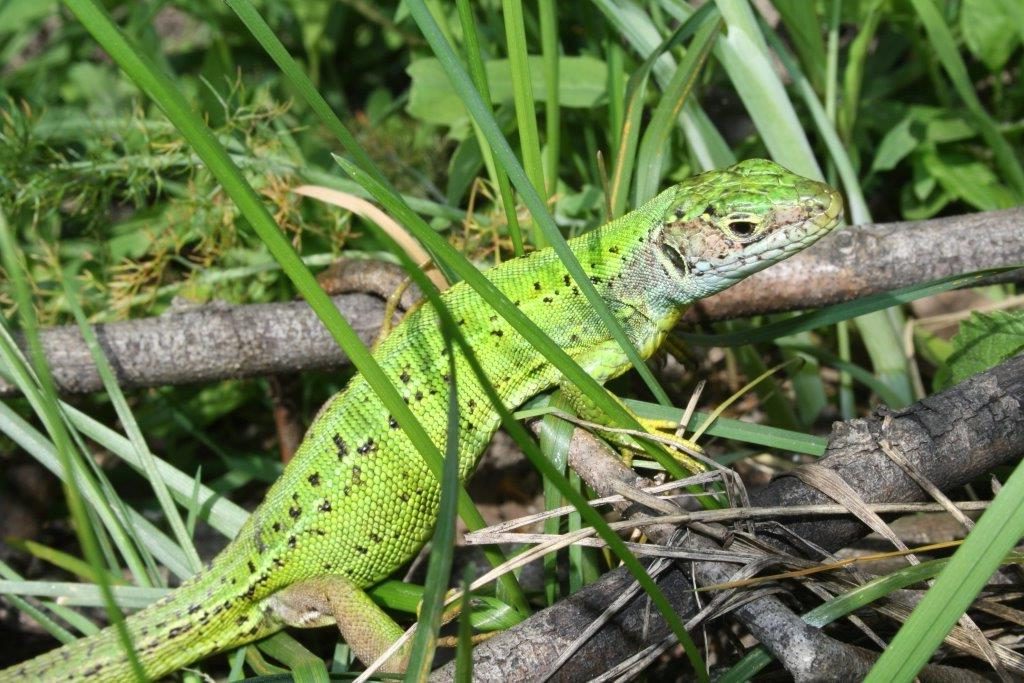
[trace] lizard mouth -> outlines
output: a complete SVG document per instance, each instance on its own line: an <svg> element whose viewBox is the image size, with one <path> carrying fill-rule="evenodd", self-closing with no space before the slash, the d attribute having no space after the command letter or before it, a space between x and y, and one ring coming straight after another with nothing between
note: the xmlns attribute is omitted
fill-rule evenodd
<svg viewBox="0 0 1024 683"><path fill-rule="evenodd" d="M831 188L823 184L821 186L828 198L827 204L821 199L815 200L815 211L805 220L795 226L805 233L803 237L793 240L793 250L798 251L809 245L837 226L843 213L844 205L841 195Z"/></svg>
<svg viewBox="0 0 1024 683"><path fill-rule="evenodd" d="M777 244L771 251L780 250L787 255L797 252L809 246L839 225L844 208L842 197L837 191L822 183L815 183L817 191L811 198L807 198L799 204L776 213L775 220L784 226L778 231Z"/></svg>
<svg viewBox="0 0 1024 683"><path fill-rule="evenodd" d="M833 189L827 187L829 198L829 204L825 210L818 216L817 224L824 230L830 230L837 225L843 213L844 205L841 195Z"/></svg>

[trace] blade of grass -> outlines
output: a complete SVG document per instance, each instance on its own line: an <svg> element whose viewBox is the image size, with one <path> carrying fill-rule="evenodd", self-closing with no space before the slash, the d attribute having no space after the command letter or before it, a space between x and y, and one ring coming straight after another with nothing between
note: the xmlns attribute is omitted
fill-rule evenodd
<svg viewBox="0 0 1024 683"><path fill-rule="evenodd" d="M625 124L625 102L627 101L626 86L627 81L624 77L624 50L618 41L610 37L605 40L605 51L608 68L608 80L607 84L608 100L608 118L607 137L609 149L619 148L621 132ZM609 212L603 219L610 221L614 216ZM606 195L610 195L609 187L605 187ZM616 163L616 157L609 160Z"/></svg>
<svg viewBox="0 0 1024 683"><path fill-rule="evenodd" d="M706 114L692 100L685 105L679 121L691 152L697 159L701 168L705 170L727 166L735 161L734 155L722 136ZM597 6L608 20L641 57L649 56L662 40L661 35L651 19L637 3L621 3L610 0L594 0ZM656 62L653 68L655 79L663 88L670 80L675 63L671 55L663 54ZM676 12L678 20L683 23L692 16L689 7L679 3L671 3L665 7L666 11Z"/></svg>
<svg viewBox="0 0 1024 683"><path fill-rule="evenodd" d="M114 511L109 508L107 491L90 478L82 477L80 473L76 473L78 484L82 489L84 498L110 532L115 544L126 544L130 550L135 550L122 526L128 526L133 529L136 537L146 544L146 548L177 576L189 576L192 572L188 565L182 561L180 550L176 544L163 534L151 523L134 510L127 509L127 518L123 524ZM0 430L40 464L62 480L64 475L53 443L45 437L4 403L0 402ZM137 558L135 562L141 569L135 575L139 584L150 585L144 566ZM71 408L62 405L73 425L75 421ZM128 567L134 567L133 563L128 562Z"/></svg>
<svg viewBox="0 0 1024 683"><path fill-rule="evenodd" d="M451 377L447 416L446 451L437 524L433 536L424 594L412 651L404 679L409 683L428 679L436 648L438 633L442 622L443 606L449 584L454 555L456 530L455 526L459 483L459 425L458 382L455 359L450 336L446 338L448 372Z"/></svg>
<svg viewBox="0 0 1024 683"><path fill-rule="evenodd" d="M559 51L557 5L554 0L538 0L538 11L541 35L541 48L544 67L545 91L545 124L546 138L545 143L547 148L545 175L547 183L545 190L545 197L551 197L557 189L560 154L560 127L561 121L559 95Z"/></svg>
<svg viewBox="0 0 1024 683"><path fill-rule="evenodd" d="M1015 146L1003 137L998 127L977 97L974 84L961 57L952 34L935 4L932 0L911 0L912 5L923 24L934 49L957 93L965 105L969 114L995 158L997 165L1015 193L1018 202L1024 202L1024 169L1015 153Z"/></svg>
<svg viewBox="0 0 1024 683"><path fill-rule="evenodd" d="M824 455L828 443L828 439L794 431L722 417L718 417L705 432L711 436L732 439L752 444L815 456ZM684 411L675 407L668 407L628 398L622 401L639 416L648 419L678 423ZM539 401L529 409L516 411L515 417L519 419L528 419L542 416L552 410L544 401ZM695 410L686 426L692 432L708 418L708 414Z"/></svg>
<svg viewBox="0 0 1024 683"><path fill-rule="evenodd" d="M709 3L696 12L688 19L680 24L676 31L651 51L644 61L630 76L626 90L627 107L622 116L621 130L618 134L618 141L609 191L610 220L619 217L624 213L629 189L636 161L641 121L649 75L664 54L669 50L683 42L696 32L697 28L704 25L708 14L716 11L713 5Z"/></svg>
<svg viewBox="0 0 1024 683"><path fill-rule="evenodd" d="M949 562L949 558L942 558L904 567L889 574L876 578L841 595L835 597L802 615L802 619L810 625L821 628L849 614L868 606L872 603L896 591L933 578L943 570ZM720 679L720 683L740 683L751 678L771 662L772 657L763 647L758 646L733 667ZM1007 564L1024 562L1024 557L1019 553L1009 553L1003 561Z"/></svg>
<svg viewBox="0 0 1024 683"><path fill-rule="evenodd" d="M381 582L368 589L368 594L383 607L390 610L400 611L415 615L423 600L425 589L421 586L394 579ZM476 595L469 615L473 628L488 631L506 630L522 621L522 616L517 614L508 604L496 598L485 595Z"/></svg>
<svg viewBox="0 0 1024 683"><path fill-rule="evenodd" d="M847 207L854 224L869 223L872 219L855 172L846 150L828 116L809 83L784 45L762 20L760 23L763 33L789 73L830 153L846 192ZM886 385L891 398L898 396L900 400L889 405L894 408L906 405L913 400L907 362L902 353L899 332L905 324L900 313L875 312L858 318L855 322L865 343L875 371L880 380Z"/></svg>
<svg viewBox="0 0 1024 683"><path fill-rule="evenodd" d="M101 8L92 0L67 0L68 6L112 58L158 105L180 131L238 207L242 214L322 321L391 414L401 423L406 434L435 477L440 481L443 459L418 420L357 335L302 263L289 241L281 232L258 196L200 118L191 108L169 77L152 64L146 55L135 49ZM470 528L483 528L484 522L464 489L460 495L460 515ZM516 606L528 611L524 596L515 588L509 588L519 594ZM370 171L362 171L369 177L375 177Z"/></svg>
<svg viewBox="0 0 1024 683"><path fill-rule="evenodd" d="M543 454L525 429L505 406L484 373L473 348L469 346L448 312L436 301L435 306L444 327L451 330L471 369L477 376L488 399L499 415L502 426L522 448L527 458L546 480L552 481L569 503L578 509L585 521L591 525L647 592L651 599L682 644L700 680L707 680L704 664L695 645L668 601L641 564L598 512L588 505L585 497L575 490L561 473ZM420 219L395 195L389 195L384 188L345 159L336 156L336 161L356 179L367 187L395 217L410 225ZM398 254L409 274L429 297L435 297L436 293L423 273L417 270L404 254ZM466 283L471 283L473 277L483 279L480 290L494 287L476 271L466 274ZM519 314L518 308L502 296L495 307L509 305ZM554 344L546 335L541 335L539 345ZM593 382L592 378L583 373L586 379ZM619 407L626 416L630 415ZM385 241L388 237L381 233Z"/></svg>
<svg viewBox="0 0 1024 683"><path fill-rule="evenodd" d="M852 145L858 111L862 103L861 92L866 61L875 43L876 34L882 17L882 10L886 0L868 0L858 8L859 19L856 34L847 52L846 66L843 75L843 107L840 111L838 121L843 140Z"/></svg>
<svg viewBox="0 0 1024 683"><path fill-rule="evenodd" d="M290 671L289 678L297 683L330 683L330 676L322 659L310 652L291 637L284 633L278 633L260 642L260 649L272 657L286 665Z"/></svg>
<svg viewBox="0 0 1024 683"><path fill-rule="evenodd" d="M71 438L59 413L56 389L48 367L39 337L39 330L25 273L17 259L19 251L11 233L4 213L0 210L0 252L5 272L10 280L34 370L40 385L40 402L34 406L51 437L65 477L64 492L75 528L76 535L87 560L97 573L106 611L117 634L117 639L123 647L131 670L141 680L143 672L126 627L123 614L114 601L110 584L106 579L105 566L99 545L75 477L75 463L77 456Z"/></svg>
<svg viewBox="0 0 1024 683"><path fill-rule="evenodd" d="M467 261L455 258L453 248L444 240L429 230L421 218L402 202L400 197L375 181L353 164L342 157L335 157L340 166L372 192L389 213L405 225L422 240L429 242L433 251L439 254L453 253L451 262L468 285L472 286L493 309L506 320L532 345L561 371L567 380L582 388L586 387L595 404L603 408L608 415L634 428L640 428L630 414L616 401L557 344L547 335L481 273ZM686 476L679 464L660 448L651 448L648 452L671 473L678 478Z"/></svg>
<svg viewBox="0 0 1024 683"><path fill-rule="evenodd" d="M996 569L1024 535L1024 465L1018 465L999 491L970 534L948 562L869 673L866 682L913 680L955 624L965 612Z"/></svg>
<svg viewBox="0 0 1024 683"><path fill-rule="evenodd" d="M575 426L552 415L544 416L539 436L540 450L552 465L564 476L567 472L569 443ZM543 557L545 599L548 606L556 603L560 596L560 582L557 571L558 553L550 553ZM560 493L554 483L545 479L543 483L544 510L556 509L564 505ZM549 405L555 409L571 412L571 408L561 391L557 391L549 398ZM558 518L544 519L543 528L544 533L555 535L559 534L560 522Z"/></svg>
<svg viewBox="0 0 1024 683"><path fill-rule="evenodd" d="M232 9L257 41L278 66L286 78L321 121L335 136L360 167L379 181L387 185L389 183L348 129L343 124L306 74L289 53L281 41L248 0L226 0L226 4ZM444 262L437 262L438 266L449 282L454 282L452 275ZM266 228L262 220L259 229L253 224L258 234ZM455 215L453 220L462 220L463 216ZM440 470L440 455L438 455L438 467ZM277 258L272 247L271 253ZM302 287L296 286L302 293Z"/></svg>
<svg viewBox="0 0 1024 683"><path fill-rule="evenodd" d="M461 589L462 595L458 628L458 642L456 656L455 679L456 683L472 683L472 625L469 617L471 609L473 595L469 588L472 581L472 569L468 566L464 572Z"/></svg>
<svg viewBox="0 0 1024 683"><path fill-rule="evenodd" d="M488 109L494 110L474 16L472 6L469 0L456 0L465 46L467 65L474 84ZM515 197L507 174L494 163L493 154L476 122L472 123L481 154L490 176L498 187L515 255L520 256L525 253L516 207Z"/></svg>
<svg viewBox="0 0 1024 683"><path fill-rule="evenodd" d="M197 506L204 511L202 518L215 529L229 537L233 537L245 522L249 513L240 506L227 499L221 494L202 484L196 490L195 479L163 461L156 458L155 471L179 504L186 505L194 496ZM91 417L67 405L66 410L71 421L84 435L141 473L146 471L130 441Z"/></svg>
<svg viewBox="0 0 1024 683"><path fill-rule="evenodd" d="M560 472L567 474L570 485L582 495L584 490L579 475L573 470L567 467L570 442L576 427L570 422L554 415L545 415L542 420L539 434L541 451ZM568 548L569 571L569 594L573 594L599 577L601 572L595 560L595 549L582 547L574 543ZM557 572L557 553L544 555L545 579L545 595L548 605L554 604L561 597L560 582ZM565 504L556 486L551 482L544 480L545 510L553 510ZM562 391L557 391L546 400L550 408L567 413L572 413ZM576 509L568 515L567 530L570 534L583 528L582 519ZM543 532L554 536L560 533L560 520L556 517L544 519Z"/></svg>
<svg viewBox="0 0 1024 683"><path fill-rule="evenodd" d="M181 501L194 495L197 507L203 509L203 519L229 539L236 535L249 513L220 494L200 484L190 493L195 480L157 458L158 477L166 481L170 493ZM0 403L0 433L5 434L55 475L62 476L53 445L5 404ZM75 408L61 404L72 425L105 450L120 458L140 472L142 467L129 440ZM127 509L136 533L150 551L177 577L186 578L195 572L183 561L179 547L137 512ZM409 587L402 582L386 582L369 591L375 600L390 608L414 612L419 596L409 604L401 601L401 593ZM118 597L119 605L130 607L142 607L165 594L168 589L128 587L140 592L131 595L151 595L151 600L126 603ZM103 494L85 486L85 499L93 509L101 508ZM92 599L81 604L91 606L100 605L99 594L93 586ZM71 596L70 587L83 584L66 584L68 589L54 594L55 597ZM51 595L35 587L27 595ZM501 621L505 629L515 622ZM119 595L120 587L114 587L115 597Z"/></svg>
<svg viewBox="0 0 1024 683"><path fill-rule="evenodd" d="M479 384L485 391L501 416L508 413L462 332L460 326L456 323L440 298L438 289L429 278L416 264L405 250L401 249L391 236L377 225L370 224L376 238L394 254L411 279L416 283L439 317L443 337L454 342L465 357ZM399 201L397 194L387 194L387 190L346 160L335 157L345 170L387 199L384 203ZM499 590L503 589L517 608L524 598L513 574L505 574L500 579ZM495 567L503 561L503 555L493 550L484 550ZM528 438L519 445L526 450L533 446L532 440ZM517 441L526 432L510 430L510 432ZM441 251L451 248L444 240L440 240ZM457 428L457 422L449 422L449 430ZM404 210L409 210L407 206L398 207L398 216ZM420 218L413 213L413 223ZM473 269L473 276L480 277L479 273ZM449 434L447 443L454 443ZM455 357L449 353L450 362ZM456 393L454 385L451 394ZM520 614L526 615L520 607Z"/></svg>
<svg viewBox="0 0 1024 683"><path fill-rule="evenodd" d="M89 582L97 582L97 571L95 567L73 555L31 540L15 540L8 543L12 548L31 555L57 568L79 577ZM124 581L115 573L103 566L99 571L103 573L99 581L105 581L112 585L123 585Z"/></svg>
<svg viewBox="0 0 1024 683"><path fill-rule="evenodd" d="M106 390L109 399L135 451L137 459L142 463L146 479L152 487L166 519L187 562L195 573L202 568L202 563L164 481L159 475L154 458L118 384L113 371L101 347L78 302L79 296L73 277L64 278L66 305L70 308Z"/></svg>
<svg viewBox="0 0 1024 683"><path fill-rule="evenodd" d="M904 396L895 392L884 382L867 370L853 363L843 360L838 356L818 347L798 342L790 342L783 339L778 342L780 348L796 350L814 357L823 363L842 371L852 378L858 381L875 393L890 408L903 405Z"/></svg>
<svg viewBox="0 0 1024 683"><path fill-rule="evenodd" d="M773 159L793 172L812 178L823 178L809 143L786 91L773 69L767 55L767 48L749 3L744 0L715 0L727 26L726 36L718 42L715 52L760 134Z"/></svg>
<svg viewBox="0 0 1024 683"><path fill-rule="evenodd" d="M535 189L499 128L491 112L486 108L452 49L445 40L422 0L411 0L407 6L471 115L481 127L499 162L503 165L548 242L553 247L572 278L614 338L621 346L634 367L659 401L668 404L668 397L659 385L600 296L565 242L540 196ZM587 375L576 367L569 372L580 378L580 382L572 379L582 391L611 417L628 418ZM492 306L522 334L524 327L532 326L506 298L491 287L494 294L488 297L480 287L472 285ZM553 353L541 352L567 376L566 370L575 363L555 344L547 344ZM498 297L505 299L500 309L492 299ZM536 346L531 335L523 335Z"/></svg>
<svg viewBox="0 0 1024 683"><path fill-rule="evenodd" d="M535 100L532 90L532 80L528 60L522 0L502 0L503 15L513 90L513 98L516 114L523 168L535 192L545 201L547 197L537 124L537 116L534 106ZM546 246L546 236L542 228L535 222L534 243L537 247ZM440 39L445 39L438 33Z"/></svg>
<svg viewBox="0 0 1024 683"><path fill-rule="evenodd" d="M696 80L714 45L721 26L721 19L713 16L709 13L701 24L671 80L666 87L641 140L637 156L637 175L635 189L634 202L638 207L657 193L666 156L669 151L669 139L683 106L694 87Z"/></svg>
<svg viewBox="0 0 1024 683"><path fill-rule="evenodd" d="M846 150L835 129L836 91L836 78L838 58L838 25L842 2L838 0L832 4L827 60L817 60L804 53L804 63L826 61L827 65L825 72L826 106L822 106L810 81L804 74L775 31L766 26L763 17L758 17L760 27L774 53L779 57L811 114L817 128L831 156L830 163L837 168L845 189L847 208L855 224L870 222L870 217L864 197ZM853 417L852 380L847 373L840 371L838 398L840 413L846 420ZM839 356L849 362L849 322L841 321L836 324ZM795 5L787 0L785 4L794 15L790 21L805 24L809 19L805 16L801 19L795 18L800 12ZM812 39L813 46L808 46L805 51L812 54L818 54L817 41ZM817 66L807 66L817 73ZM785 19L786 10L780 7ZM865 326L873 324L866 319ZM813 8L807 8L810 13L814 14ZM890 385L883 383L887 390ZM830 182L833 174L829 173Z"/></svg>
<svg viewBox="0 0 1024 683"><path fill-rule="evenodd" d="M40 596L32 590L41 583L48 587L53 587L53 582L40 582L26 581L6 563L0 561L0 594L4 595L15 607L26 614L62 643L67 643L76 639L75 635L58 623L52 620L48 613L52 613L84 634L89 635L99 630L94 624L70 608L71 604L65 598L65 593L58 590L52 597L59 599L60 603L49 600L39 600L40 608L22 596ZM94 600L90 606L102 606L102 598L94 587ZM112 587L116 598L118 588ZM82 585L72 582L71 586L77 587Z"/></svg>
<svg viewBox="0 0 1024 683"><path fill-rule="evenodd" d="M788 430L784 430L769 426L750 423L718 416L707 431L709 435L727 438L776 449L816 456L824 455L828 442L826 438ZM693 430L710 416L702 412L695 412L688 427Z"/></svg>
<svg viewBox="0 0 1024 683"><path fill-rule="evenodd" d="M111 536L117 548L140 584L152 585L146 564L137 551L130 530L138 528L138 517L126 518L125 510L98 468L83 465L80 459L75 459L74 484L90 504L89 510L98 517L104 528ZM47 439L5 405L0 402L0 429L20 445L40 463L63 481L68 481L54 438ZM35 413L42 418L45 414L45 398L32 373L18 351L4 320L0 318L0 372L16 385L32 406ZM67 406L61 402L60 406L64 411L62 418L67 418ZM91 465L93 461L86 459L85 465Z"/></svg>
<svg viewBox="0 0 1024 683"><path fill-rule="evenodd" d="M823 177L808 140L784 86L774 70L765 41L749 3L736 0L716 0L716 4L726 22L728 29L725 37L719 43L715 53L727 73L772 157L788 169L805 176L819 179ZM826 402L824 386L815 363L810 362L793 371L792 376L800 419L805 422L812 422Z"/></svg>
<svg viewBox="0 0 1024 683"><path fill-rule="evenodd" d="M826 49L822 38L817 6L804 0L775 0L774 5L779 12L783 23L795 49L801 58L801 62L810 74L809 78L818 92L824 87L826 64ZM832 1L833 6L840 4Z"/></svg>

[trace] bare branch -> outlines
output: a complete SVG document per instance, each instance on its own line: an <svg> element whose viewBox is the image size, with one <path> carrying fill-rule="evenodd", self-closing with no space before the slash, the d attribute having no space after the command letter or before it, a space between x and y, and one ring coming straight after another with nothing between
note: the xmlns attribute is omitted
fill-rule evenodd
<svg viewBox="0 0 1024 683"><path fill-rule="evenodd" d="M690 314L691 318L718 319L825 305L959 273L1024 263L1024 208L916 222L855 226L825 238L803 253L767 269L719 295L701 302ZM348 361L304 302L237 306L212 304L157 317L95 326L99 338L124 388L203 382L231 377L248 377L338 366ZM386 296L403 280L395 265L364 261L324 285L335 295L334 302L365 341L374 338L384 309L379 299L352 290ZM76 327L45 329L42 341L61 392L82 393L101 390L100 380ZM0 396L14 393L14 389L0 378Z"/></svg>

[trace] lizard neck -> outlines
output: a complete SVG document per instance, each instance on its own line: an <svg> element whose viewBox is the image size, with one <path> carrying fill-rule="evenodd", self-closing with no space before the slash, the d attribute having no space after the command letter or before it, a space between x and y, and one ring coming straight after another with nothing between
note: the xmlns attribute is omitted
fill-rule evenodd
<svg viewBox="0 0 1024 683"><path fill-rule="evenodd" d="M604 299L610 303L617 316L624 324L639 352L646 358L653 354L689 304L698 299L697 295L680 297L678 282L665 268L664 260L657 255L661 245L665 214L675 197L676 189L670 188L634 211L580 238L580 247L577 254L584 266L591 265L588 274L600 276L595 282Z"/></svg>

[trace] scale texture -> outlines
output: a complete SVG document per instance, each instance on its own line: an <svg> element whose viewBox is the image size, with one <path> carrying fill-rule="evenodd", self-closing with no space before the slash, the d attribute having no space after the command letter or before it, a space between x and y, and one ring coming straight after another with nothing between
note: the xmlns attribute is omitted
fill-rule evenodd
<svg viewBox="0 0 1024 683"><path fill-rule="evenodd" d="M401 428L360 375L323 407L290 464L236 537L206 568L164 599L129 618L127 624L147 677L157 678L210 655L270 635L287 625L320 626L346 610L372 612L360 590L388 576L415 555L432 534L439 502L439 486ZM697 175L663 192L641 208L568 243L582 266L643 357L651 356L686 306L806 247L838 224L843 204L838 194L826 185L797 176L766 160L749 160L724 170ZM601 383L627 370L628 361L552 250L546 248L490 269L486 277ZM439 448L444 450L450 377L448 351L436 312L428 304L411 313L382 343L374 356ZM506 406L515 408L531 396L561 384L560 374L465 284L455 285L441 297ZM131 668L116 634L110 628L0 673L0 680L132 680ZM455 351L459 417L459 470L465 480L498 426L498 416L463 356ZM339 622L344 635L362 659L374 656L382 644L359 646L365 636ZM328 586L341 585L350 591L349 598L339 598ZM395 634L388 631L381 639L385 645Z"/></svg>

